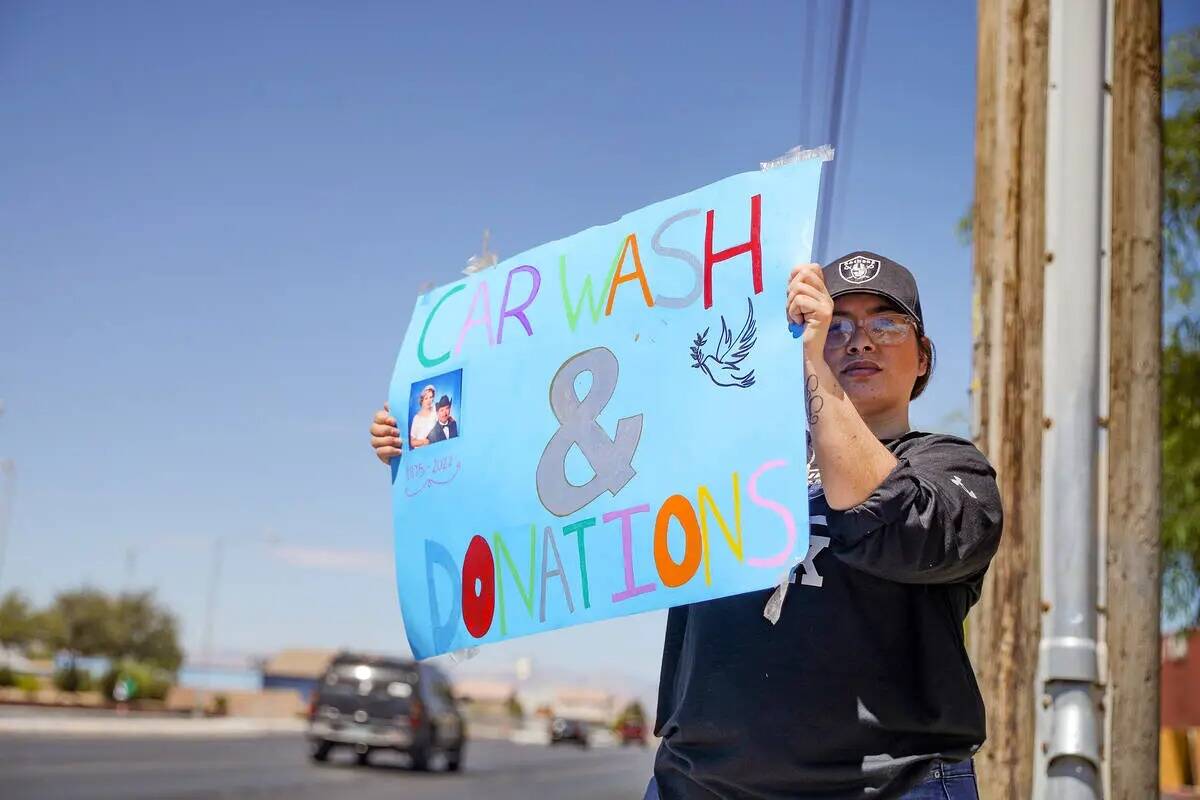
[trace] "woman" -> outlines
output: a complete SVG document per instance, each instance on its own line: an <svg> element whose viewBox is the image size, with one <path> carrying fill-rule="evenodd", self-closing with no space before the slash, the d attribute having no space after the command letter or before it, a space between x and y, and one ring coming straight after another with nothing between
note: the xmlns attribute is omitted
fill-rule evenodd
<svg viewBox="0 0 1200 800"><path fill-rule="evenodd" d="M410 428L410 447L415 449L429 444L429 437L437 421L437 415L434 409L435 387L427 384L422 390L420 396L420 410L414 415Z"/></svg>
<svg viewBox="0 0 1200 800"><path fill-rule="evenodd" d="M647 798L683 799L744 798L978 798L970 758L985 739L984 708L963 643L962 620L979 596L983 576L999 542L1002 518L994 471L974 445L955 437L909 430L908 408L929 382L934 360L913 275L899 263L861 250L822 268L810 263L794 268L787 292L788 319L803 325L805 396L813 456L809 467L810 548L804 561L780 587L670 609L668 613L655 733L662 737ZM399 453L399 441L384 411L371 427L373 445L383 461Z"/></svg>

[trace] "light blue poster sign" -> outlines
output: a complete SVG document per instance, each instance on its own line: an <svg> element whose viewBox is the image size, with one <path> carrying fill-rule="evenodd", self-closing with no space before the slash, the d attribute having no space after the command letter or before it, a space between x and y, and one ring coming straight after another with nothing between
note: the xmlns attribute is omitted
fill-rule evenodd
<svg viewBox="0 0 1200 800"><path fill-rule="evenodd" d="M397 582L408 641L418 658L537 632L771 587L807 552L808 525L801 341L790 332L784 309L790 267L809 260L821 163L803 160L770 169L740 174L526 252L419 298L396 362L388 400L406 441L405 455L392 463Z"/></svg>

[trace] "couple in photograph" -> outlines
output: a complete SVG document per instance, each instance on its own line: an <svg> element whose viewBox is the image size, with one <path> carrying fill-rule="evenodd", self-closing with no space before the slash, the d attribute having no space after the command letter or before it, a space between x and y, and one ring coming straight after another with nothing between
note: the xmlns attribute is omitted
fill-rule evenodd
<svg viewBox="0 0 1200 800"><path fill-rule="evenodd" d="M456 438L458 434L457 422L452 415L452 402L448 396L444 394L434 404L435 389L433 385L426 385L422 391L420 397L420 409L413 417L410 429L410 447L417 448L438 442Z"/></svg>

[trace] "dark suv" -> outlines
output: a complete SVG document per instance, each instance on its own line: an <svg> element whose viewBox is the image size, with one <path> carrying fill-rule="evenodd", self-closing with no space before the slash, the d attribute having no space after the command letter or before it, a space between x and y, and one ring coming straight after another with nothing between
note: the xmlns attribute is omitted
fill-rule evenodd
<svg viewBox="0 0 1200 800"><path fill-rule="evenodd" d="M573 743L583 748L587 748L589 743L589 733L587 723L580 720L560 717L554 717L550 724L550 745L562 743Z"/></svg>
<svg viewBox="0 0 1200 800"><path fill-rule="evenodd" d="M312 759L325 762L333 746L353 747L360 765L368 763L372 751L382 749L394 750L408 754L414 769L427 770L433 754L444 754L448 770L456 771L461 769L466 735L464 722L453 697L449 682L435 666L407 660L342 653L335 658L322 676L311 700L307 735Z"/></svg>

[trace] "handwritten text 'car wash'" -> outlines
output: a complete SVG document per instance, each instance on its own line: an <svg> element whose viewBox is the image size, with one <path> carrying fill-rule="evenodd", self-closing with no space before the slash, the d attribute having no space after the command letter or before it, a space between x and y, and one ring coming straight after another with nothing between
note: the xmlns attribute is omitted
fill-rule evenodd
<svg viewBox="0 0 1200 800"><path fill-rule="evenodd" d="M683 296L668 296L653 293L643 264L636 232L625 236L601 285L598 299L593 289L591 274L584 278L577 300L573 301L567 278L567 256L559 256L558 272L563 308L570 331L575 332L586 303L594 324L613 313L619 287L626 283L638 282L642 300L647 307L687 308L703 293L704 309L711 308L713 302L712 273L715 265L742 255L750 255L753 293L763 292L761 227L762 209L761 194L750 197L749 240L714 252L715 210L707 210L702 260L689 251L665 246L659 241L664 232L681 220L704 213L698 208L674 214L662 222L652 236L651 248L657 255L685 262L695 273L693 288ZM516 319L529 337L535 332L528 312L539 296L543 280L538 266L527 264L514 267L507 273L498 315L493 318L491 293L488 280L480 281L469 301L455 342L439 353L429 354L426 339L435 316L454 312L450 306L461 303L457 295L468 287L463 283L452 286L434 302L425 319L417 346L417 355L422 367L432 368L463 352L473 328L483 328L488 347L503 345L506 319ZM517 302L514 295L514 285L519 275L527 286L523 299Z"/></svg>

